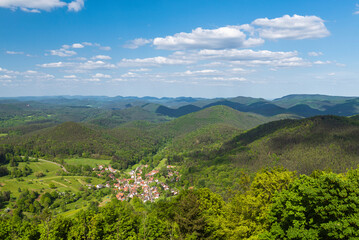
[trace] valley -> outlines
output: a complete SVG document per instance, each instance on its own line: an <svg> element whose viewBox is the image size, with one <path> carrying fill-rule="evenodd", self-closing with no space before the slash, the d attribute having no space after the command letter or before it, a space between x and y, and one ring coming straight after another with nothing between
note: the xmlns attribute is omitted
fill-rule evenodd
<svg viewBox="0 0 359 240"><path fill-rule="evenodd" d="M0 142L0 192L1 224L10 226L1 236L7 236L9 230L17 236L25 236L17 224L27 224L27 235L31 240L39 237L47 224L63 226L51 234L64 234L69 238L78 239L83 233L78 229L81 221L89 221L85 230L90 234L106 236L116 235L116 226L120 227L127 238L144 236L144 231L160 232L161 237L173 234L184 237L193 232L202 238L213 236L223 239L277 236L268 214L274 214L267 209L281 203L277 198L295 188L295 184L316 184L322 181L340 181L346 191L354 191L350 186L357 184L357 167L359 163L358 141L359 123L355 110L352 115L341 116L316 114L356 102L351 98L320 96L296 96L273 100L271 104L266 100L240 97L226 100L200 99L141 99L101 100L89 98L91 100L61 98L60 102L40 98L0 100L17 107L1 108L3 112ZM50 120L26 120L29 106L36 106L31 108L31 114L49 116ZM162 110L166 108L177 106L179 112L185 113L189 109L196 110L185 114L157 112L156 107ZM304 109L306 114L295 113L287 109ZM113 226L105 234L103 224ZM187 101L196 108L186 108ZM108 218L109 211L116 216ZM67 107L68 102L77 107Z"/></svg>

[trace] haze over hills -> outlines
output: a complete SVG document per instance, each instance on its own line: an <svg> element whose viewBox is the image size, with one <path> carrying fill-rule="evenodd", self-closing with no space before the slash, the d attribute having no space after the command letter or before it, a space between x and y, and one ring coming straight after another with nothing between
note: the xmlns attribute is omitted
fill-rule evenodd
<svg viewBox="0 0 359 240"><path fill-rule="evenodd" d="M308 117L318 115L331 115L349 116L359 114L359 102L358 98L320 95L289 95L282 98L270 101L260 98L241 97L222 99L177 98L129 97L64 96L52 97L33 97L3 98L0 102L1 119L6 121L1 123L2 127L13 126L24 122L29 123L39 121L50 121L63 122L67 121L88 122L103 126L114 127L133 120L147 120L153 122L158 122L165 121L207 108L218 105L224 105L239 111L259 114L265 116L274 116L280 114L286 114L295 115L301 117Z"/></svg>

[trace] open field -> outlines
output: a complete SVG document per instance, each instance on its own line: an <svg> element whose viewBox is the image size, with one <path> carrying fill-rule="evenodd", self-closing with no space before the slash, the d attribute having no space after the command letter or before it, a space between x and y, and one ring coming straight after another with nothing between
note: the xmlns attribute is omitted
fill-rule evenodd
<svg viewBox="0 0 359 240"><path fill-rule="evenodd" d="M27 189L31 191L50 191L54 190L50 188L50 184L55 184L56 190L61 191L69 190L75 193L79 191L80 187L86 184L85 178L86 179L89 177L79 176L59 176L56 174L60 171L62 171L60 167L54 164L47 162L29 162L29 167L33 169L33 173L27 177L19 178L10 178L9 176L1 177L0 180L0 191L6 191L10 190L13 195L17 197L20 193L18 192L18 188ZM95 185L101 183L103 183L103 179L91 178L91 184ZM36 178L34 174L38 172L42 172L46 175L41 178ZM19 168L23 167L26 163L19 163Z"/></svg>
<svg viewBox="0 0 359 240"><path fill-rule="evenodd" d="M0 138L3 137L5 137L9 135L6 133L0 133Z"/></svg>
<svg viewBox="0 0 359 240"><path fill-rule="evenodd" d="M109 165L111 161L111 160L94 159L90 158L70 158L72 159L67 159L63 160L68 164L73 165L88 165L92 167L96 167L98 165Z"/></svg>

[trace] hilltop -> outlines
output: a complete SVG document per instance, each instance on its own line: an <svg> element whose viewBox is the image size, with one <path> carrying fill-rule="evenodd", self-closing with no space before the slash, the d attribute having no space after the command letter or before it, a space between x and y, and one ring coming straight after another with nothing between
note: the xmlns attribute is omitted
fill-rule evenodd
<svg viewBox="0 0 359 240"><path fill-rule="evenodd" d="M313 170L321 170L330 169L336 172L344 172L346 169L358 166L359 160L357 147L359 144L359 138L357 138L359 131L359 122L350 119L345 117L331 116L319 116L301 120L283 120L265 124L239 135L235 137L224 145L220 152L237 165L245 166L254 169L267 166L280 165L288 169L302 173L310 174Z"/></svg>

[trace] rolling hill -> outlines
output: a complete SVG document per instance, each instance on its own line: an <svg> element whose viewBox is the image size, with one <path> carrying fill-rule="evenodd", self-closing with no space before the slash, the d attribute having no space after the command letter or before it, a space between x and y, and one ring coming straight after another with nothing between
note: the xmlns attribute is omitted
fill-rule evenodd
<svg viewBox="0 0 359 240"><path fill-rule="evenodd" d="M331 116L319 116L300 120L284 120L267 123L237 136L222 146L221 153L225 158L239 166L257 169L267 166L280 165L290 170L308 174L315 170L321 170L330 169L336 172L344 172L347 168L356 167L359 163L359 122L345 117Z"/></svg>

